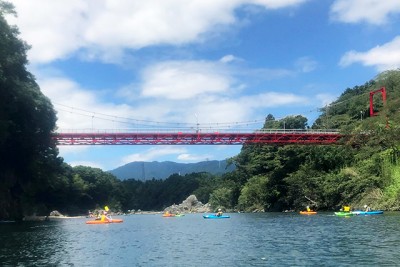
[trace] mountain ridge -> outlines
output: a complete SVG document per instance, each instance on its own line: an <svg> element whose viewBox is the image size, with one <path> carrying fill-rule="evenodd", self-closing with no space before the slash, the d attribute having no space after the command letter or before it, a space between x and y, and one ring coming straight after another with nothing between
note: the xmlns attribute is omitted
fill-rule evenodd
<svg viewBox="0 0 400 267"><path fill-rule="evenodd" d="M177 173L181 175L200 172L206 172L217 175L233 171L236 167L233 165L228 166L226 160L212 160L208 161L203 161L195 163L179 163L171 161L165 161L161 162L155 161L150 162L142 161L137 161L129 163L109 171L107 171L121 180L132 179L146 181L144 180L159 179L166 179L171 175Z"/></svg>

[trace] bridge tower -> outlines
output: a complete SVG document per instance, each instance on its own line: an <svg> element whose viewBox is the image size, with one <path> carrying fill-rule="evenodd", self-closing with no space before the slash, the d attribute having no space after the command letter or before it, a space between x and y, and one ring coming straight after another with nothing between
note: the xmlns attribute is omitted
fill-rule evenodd
<svg viewBox="0 0 400 267"><path fill-rule="evenodd" d="M384 87L381 88L377 90L373 91L370 92L370 117L376 116L378 112L374 112L373 103L373 98L374 94L379 93L381 93L382 101L385 106L386 102L386 88Z"/></svg>

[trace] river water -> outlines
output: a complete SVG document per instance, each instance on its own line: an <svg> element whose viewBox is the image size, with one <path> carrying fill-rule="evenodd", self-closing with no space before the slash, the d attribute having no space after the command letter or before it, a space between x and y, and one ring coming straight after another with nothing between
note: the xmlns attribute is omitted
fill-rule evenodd
<svg viewBox="0 0 400 267"><path fill-rule="evenodd" d="M330 212L310 216L293 213L285 213L229 214L232 218L215 220L203 219L201 214L189 214L183 217L165 218L160 215L143 215L121 216L124 222L119 224L99 225L85 225L86 219L63 219L48 222L0 223L0 266L7 266L400 266L400 213L395 212L372 216L336 217Z"/></svg>

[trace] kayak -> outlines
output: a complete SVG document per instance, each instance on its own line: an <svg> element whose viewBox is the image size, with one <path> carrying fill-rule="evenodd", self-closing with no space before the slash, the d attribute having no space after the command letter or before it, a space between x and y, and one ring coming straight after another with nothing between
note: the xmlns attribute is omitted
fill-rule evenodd
<svg viewBox="0 0 400 267"><path fill-rule="evenodd" d="M230 218L230 216L226 215L222 215L218 216L214 214L209 214L207 215L203 215L203 218L206 219L223 219Z"/></svg>
<svg viewBox="0 0 400 267"><path fill-rule="evenodd" d="M383 211L379 210L374 210L376 211L353 211L351 212L355 215L376 215L383 214Z"/></svg>
<svg viewBox="0 0 400 267"><path fill-rule="evenodd" d="M173 214L164 214L161 216L166 217L174 217L177 215Z"/></svg>
<svg viewBox="0 0 400 267"><path fill-rule="evenodd" d="M300 211L300 214L305 215L314 215L318 213L315 211Z"/></svg>
<svg viewBox="0 0 400 267"><path fill-rule="evenodd" d="M110 221L106 220L104 221L98 220L86 221L86 224L104 224L117 223L121 223L124 221L121 219L113 219Z"/></svg>
<svg viewBox="0 0 400 267"><path fill-rule="evenodd" d="M181 217L185 216L185 214L176 214L175 217Z"/></svg>
<svg viewBox="0 0 400 267"><path fill-rule="evenodd" d="M353 216L354 214L351 212L345 212L341 211L339 212L335 212L335 214L336 216L345 217Z"/></svg>

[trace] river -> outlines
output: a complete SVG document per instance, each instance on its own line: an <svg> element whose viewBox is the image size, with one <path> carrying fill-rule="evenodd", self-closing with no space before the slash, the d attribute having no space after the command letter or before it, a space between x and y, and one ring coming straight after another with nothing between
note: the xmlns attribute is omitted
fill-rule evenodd
<svg viewBox="0 0 400 267"><path fill-rule="evenodd" d="M400 266L400 212L387 212L383 215L367 216L356 216L348 218L335 217L332 211L309 216L292 213L283 213L229 214L232 218L215 220L203 219L201 214L188 214L184 217L164 218L160 215L142 215L120 216L125 222L119 224L99 225L85 225L86 219L60 219L56 221L44 222L0 223L0 266L13 266Z"/></svg>

